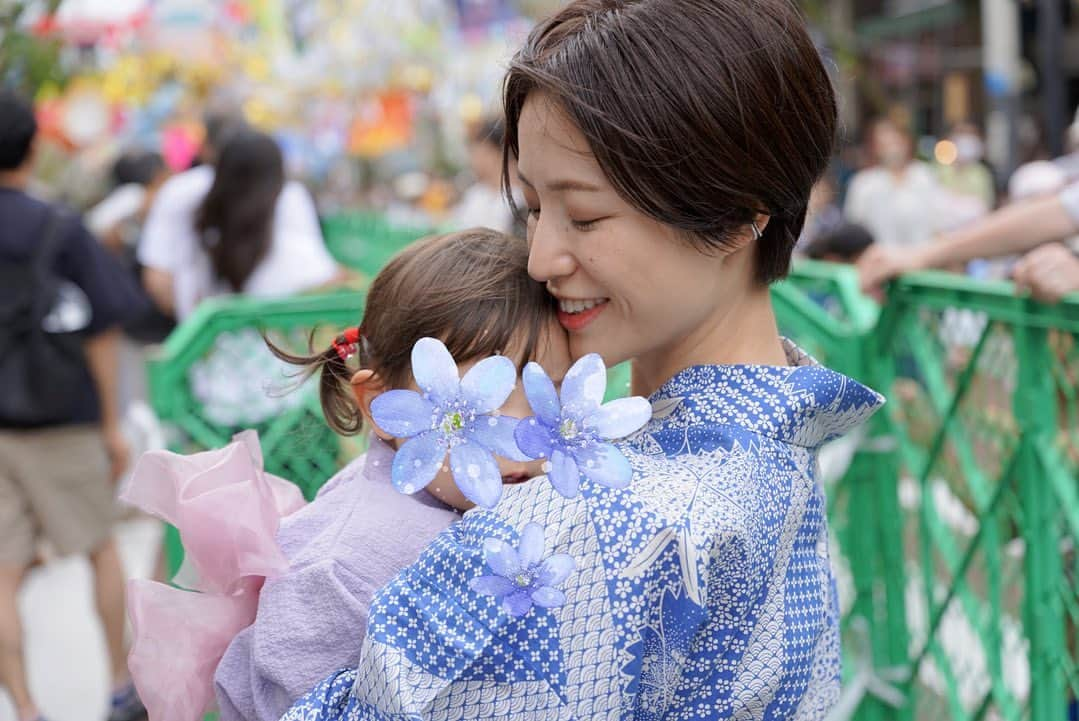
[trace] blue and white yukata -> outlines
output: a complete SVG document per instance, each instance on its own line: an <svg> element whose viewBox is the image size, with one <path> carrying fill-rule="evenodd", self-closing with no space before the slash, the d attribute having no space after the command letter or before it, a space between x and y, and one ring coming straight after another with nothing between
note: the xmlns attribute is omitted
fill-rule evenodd
<svg viewBox="0 0 1079 721"><path fill-rule="evenodd" d="M653 418L642 430L618 444L635 471L629 489L615 490L582 480L580 495L567 500L542 478L508 488L495 511L474 510L444 532L379 594L373 603L359 668L336 673L294 704L285 721L496 719L634 719L822 719L839 698L839 605L829 555L825 497L816 478L817 448L868 418L883 401L882 396L842 375L820 366L788 343L792 366L695 366L679 373L652 396ZM513 542L527 521L544 526L548 550L573 555L577 568L562 584L568 600L562 608L535 608L519 619L504 612L497 599L470 591L469 580L486 573L481 546L487 536Z"/></svg>

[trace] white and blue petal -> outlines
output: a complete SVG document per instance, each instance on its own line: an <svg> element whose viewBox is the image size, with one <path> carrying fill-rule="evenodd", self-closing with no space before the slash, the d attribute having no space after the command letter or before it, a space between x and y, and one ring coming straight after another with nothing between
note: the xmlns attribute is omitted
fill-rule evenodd
<svg viewBox="0 0 1079 721"><path fill-rule="evenodd" d="M525 615L531 610L533 603L527 590L523 590L508 595L503 598L503 608L506 612L515 617L521 617Z"/></svg>
<svg viewBox="0 0 1079 721"><path fill-rule="evenodd" d="M549 461L550 467L547 474L549 479L556 491L566 498L573 498L577 496L579 488L579 472L577 464L573 457L559 449L555 449L552 453Z"/></svg>
<svg viewBox="0 0 1079 721"><path fill-rule="evenodd" d="M601 357L597 354L591 353L580 358L568 371L562 383L561 392L562 407L572 406L583 413L590 411L602 404L606 389L606 369Z"/></svg>
<svg viewBox="0 0 1079 721"><path fill-rule="evenodd" d="M469 585L472 591L483 595L500 596L504 596L513 592L518 588L516 584L510 580L502 576L496 575L487 575L474 578L470 581Z"/></svg>
<svg viewBox="0 0 1079 721"><path fill-rule="evenodd" d="M556 441L551 429L538 418L534 416L522 420L517 426L515 433L515 441L520 451L530 459L550 458Z"/></svg>
<svg viewBox="0 0 1079 721"><path fill-rule="evenodd" d="M433 338L421 338L414 346L411 354L412 372L418 386L437 404L446 404L456 399L460 391L460 383L457 366L452 356L441 341Z"/></svg>
<svg viewBox="0 0 1079 721"><path fill-rule="evenodd" d="M610 440L622 438L634 433L648 423L652 415L652 406L647 400L641 397L629 397L615 400L604 404L587 415L585 419L586 425L602 438Z"/></svg>
<svg viewBox="0 0 1079 721"><path fill-rule="evenodd" d="M393 460L391 471L391 480L396 489L407 494L412 494L427 486L435 478L446 456L446 443L441 434L433 431L428 431L406 441L396 453Z"/></svg>
<svg viewBox="0 0 1079 721"><path fill-rule="evenodd" d="M563 606L566 601L566 594L560 590L546 586L541 586L533 591L530 596L531 601L537 606L544 608L555 608Z"/></svg>
<svg viewBox="0 0 1079 721"><path fill-rule="evenodd" d="M521 420L507 416L480 416L475 421L473 426L465 433L469 439L498 455L513 461L523 462L533 460L519 448L516 438L516 430Z"/></svg>
<svg viewBox="0 0 1079 721"><path fill-rule="evenodd" d="M572 556L565 554L555 554L543 560L537 572L535 583L539 586L556 586L562 583L576 568L576 564Z"/></svg>
<svg viewBox="0 0 1079 721"><path fill-rule="evenodd" d="M545 548L544 528L537 523L531 522L522 527L518 547L519 560L523 569L530 569L541 561Z"/></svg>
<svg viewBox="0 0 1079 721"><path fill-rule="evenodd" d="M450 467L455 483L464 496L481 507L490 509L496 506L502 495L502 478L497 464L490 451L471 441L466 441L450 448Z"/></svg>
<svg viewBox="0 0 1079 721"><path fill-rule="evenodd" d="M576 449L573 454L580 473L595 483L611 488L618 489L628 487L632 479L632 468L628 461L618 448L611 444L603 443L594 443L584 448Z"/></svg>
<svg viewBox="0 0 1079 721"><path fill-rule="evenodd" d="M371 403L371 412L376 424L389 435L399 438L410 438L430 429L435 410L435 406L414 391L394 389L382 393L375 397Z"/></svg>
<svg viewBox="0 0 1079 721"><path fill-rule="evenodd" d="M511 580L516 578L523 570L520 561L518 552L512 545L500 539L494 538L486 538L483 543L483 550L485 562L495 574Z"/></svg>
<svg viewBox="0 0 1079 721"><path fill-rule="evenodd" d="M529 362L522 372L522 382L525 393L533 412L545 425L556 427L560 419L561 406L557 392L553 383L540 365L534 362Z"/></svg>
<svg viewBox="0 0 1079 721"><path fill-rule="evenodd" d="M493 412L503 405L515 388L517 375L516 368L511 360L504 356L492 356L479 361L465 374L460 383L460 395L475 412L482 414Z"/></svg>

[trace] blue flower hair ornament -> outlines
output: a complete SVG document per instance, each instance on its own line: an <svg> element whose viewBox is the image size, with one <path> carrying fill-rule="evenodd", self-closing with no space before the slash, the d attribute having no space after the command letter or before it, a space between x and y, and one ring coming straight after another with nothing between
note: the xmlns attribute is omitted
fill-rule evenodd
<svg viewBox="0 0 1079 721"><path fill-rule="evenodd" d="M527 365L522 374L525 392L535 416L524 419L516 428L515 437L520 450L533 459L547 459L547 478L561 495L570 499L577 496L581 477L611 488L626 488L632 479L632 470L629 463L618 449L609 442L635 433L652 418L652 406L642 397L622 398L603 404L606 387L606 369L600 355L590 354L578 360L563 379L560 396L543 368L534 362Z"/></svg>
<svg viewBox="0 0 1079 721"><path fill-rule="evenodd" d="M493 356L480 361L461 378L454 360L442 342L433 338L423 338L414 345L411 357L413 375L421 392L395 389L384 392L372 401L371 411L375 422L386 434L407 439L395 454L391 474L392 483L401 492L411 494L427 486L435 477L449 453L451 473L460 491L477 505L487 508L495 507L502 496L502 477L493 453L517 461L531 460L517 448L515 431L520 420L496 414L515 388L517 377L515 363L503 356Z"/></svg>

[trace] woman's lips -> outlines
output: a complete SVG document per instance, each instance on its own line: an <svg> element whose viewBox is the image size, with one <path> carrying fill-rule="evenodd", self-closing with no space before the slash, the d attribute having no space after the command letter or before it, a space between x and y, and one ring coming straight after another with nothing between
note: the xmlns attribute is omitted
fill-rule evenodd
<svg viewBox="0 0 1079 721"><path fill-rule="evenodd" d="M598 317L606 307L609 301L605 301L595 306L578 313L570 313L559 310L557 316L560 323L567 331L578 331L582 330Z"/></svg>
<svg viewBox="0 0 1079 721"><path fill-rule="evenodd" d="M531 478L528 474L512 474L501 477L504 485L514 485L526 482Z"/></svg>

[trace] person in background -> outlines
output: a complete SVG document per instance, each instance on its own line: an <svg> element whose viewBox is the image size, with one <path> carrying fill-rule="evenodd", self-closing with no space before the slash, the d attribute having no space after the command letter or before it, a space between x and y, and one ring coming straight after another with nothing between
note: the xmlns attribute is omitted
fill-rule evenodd
<svg viewBox="0 0 1079 721"><path fill-rule="evenodd" d="M450 226L459 229L483 227L518 235L515 214L507 201L502 189L502 156L505 130L503 120L491 118L479 123L471 133L468 145L469 163L475 181L464 193L451 215Z"/></svg>
<svg viewBox="0 0 1079 721"><path fill-rule="evenodd" d="M860 225L852 223L843 223L830 232L817 238L807 249L807 256L811 259L844 264L856 264L861 256L873 245L873 237L867 229Z"/></svg>
<svg viewBox="0 0 1079 721"><path fill-rule="evenodd" d="M851 181L846 198L844 213L847 221L864 225L880 246L892 248L911 248L928 243L938 228L934 210L939 192L939 186L930 168L913 157L913 141L909 132L890 119L878 119L871 124L868 136L874 165L857 173Z"/></svg>
<svg viewBox="0 0 1079 721"><path fill-rule="evenodd" d="M124 642L124 575L112 531L114 511L114 484L128 464L129 448L120 428L116 364L119 324L144 302L134 281L96 240L80 220L26 193L31 176L37 127L32 105L12 93L1 93L0 100L0 263L9 274L36 263L48 264L49 274L69 290L54 297L58 302L41 323L47 333L81 333L83 353L74 366L64 366L65 379L75 380L53 418L28 420L24 410L8 414L7 399L0 401L4 418L0 425L0 594L0 683L11 693L20 721L42 718L28 688L24 661L23 632L17 605L17 592L43 538L60 554L87 554L93 570L96 608L103 625L113 685L109 720L131 721L145 713L127 673ZM0 342L0 369L9 370L19 361L20 343ZM11 281L0 285L0 309L21 303ZM7 336L24 319L0 313L0 334ZM28 387L0 388L4 396L28 392ZM43 292L44 282L33 282L33 293ZM45 326L48 322L64 324L63 331Z"/></svg>
<svg viewBox="0 0 1079 721"><path fill-rule="evenodd" d="M161 154L152 151L132 150L119 155L111 170L112 189L107 196L87 213L86 222L90 231L111 250L125 256L133 255L142 223L157 191L169 176Z"/></svg>
<svg viewBox="0 0 1079 721"><path fill-rule="evenodd" d="M944 217L944 225L954 228L982 217L995 207L995 194L993 177L988 167L983 163L984 143L976 126L970 123L959 123L954 128L949 138L955 149L955 160L949 164L940 164L936 167L938 180L944 192L941 205Z"/></svg>
<svg viewBox="0 0 1079 721"><path fill-rule="evenodd" d="M207 121L207 164L182 173L165 184L151 208L137 254L143 268L143 282L152 299L164 311L183 321L205 298L232 293L268 297L289 295L333 282L342 275L325 247L314 203L304 186L286 179L282 154L273 137L214 118Z"/></svg>
<svg viewBox="0 0 1079 721"><path fill-rule="evenodd" d="M807 213L806 222L795 249L796 254L807 254L809 248L820 238L831 233L844 224L843 213L837 201L835 185L830 175L825 174L813 187L811 194Z"/></svg>
<svg viewBox="0 0 1079 721"><path fill-rule="evenodd" d="M878 246L867 251L858 263L863 289L877 294L885 282L904 273L968 262L977 258L991 258L1027 252L1014 269L1013 276L1019 289L1030 292L1035 298L1047 302L1057 302L1067 294L1079 291L1079 256L1060 242L1079 232L1079 183L1073 183L1057 193L1033 198L1004 207L974 224L942 236L933 243L917 248L903 250Z"/></svg>

